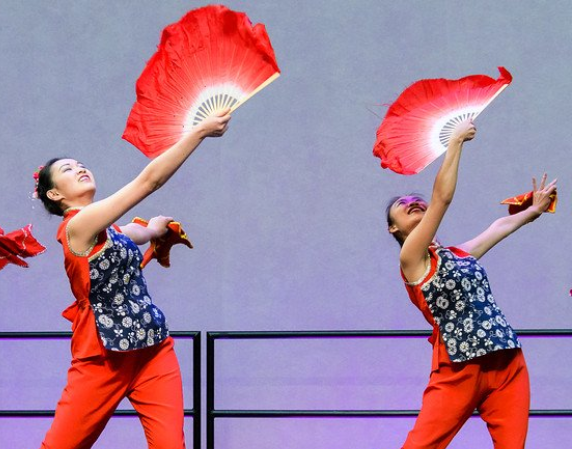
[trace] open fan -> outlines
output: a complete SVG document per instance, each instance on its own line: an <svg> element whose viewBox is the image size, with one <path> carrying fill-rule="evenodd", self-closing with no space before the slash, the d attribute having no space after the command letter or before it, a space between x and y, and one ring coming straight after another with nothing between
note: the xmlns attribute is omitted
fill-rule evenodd
<svg viewBox="0 0 572 449"><path fill-rule="evenodd" d="M377 139L372 152L381 159L381 166L406 175L418 173L445 152L452 133L457 125L464 120L476 118L512 81L512 76L505 68L499 67L500 77L496 80L484 75L472 75L457 80L439 79L429 79L418 81L407 88L389 108L386 115L377 131Z"/></svg>
<svg viewBox="0 0 572 449"><path fill-rule="evenodd" d="M136 84L137 98L129 116L123 137L149 157L155 157L176 143L192 127L208 116L227 108L235 109L278 77L280 73L271 44L263 24L252 25L246 14L233 11L221 5L211 5L188 12L177 22L164 28L157 51L147 64Z"/></svg>

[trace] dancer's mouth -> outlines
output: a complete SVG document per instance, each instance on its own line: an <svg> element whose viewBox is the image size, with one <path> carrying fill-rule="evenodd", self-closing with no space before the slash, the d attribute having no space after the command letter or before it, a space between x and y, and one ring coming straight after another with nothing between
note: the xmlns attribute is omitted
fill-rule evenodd
<svg viewBox="0 0 572 449"><path fill-rule="evenodd" d="M414 206L410 208L409 207L407 214L409 215L415 212L423 212L426 210L420 206Z"/></svg>

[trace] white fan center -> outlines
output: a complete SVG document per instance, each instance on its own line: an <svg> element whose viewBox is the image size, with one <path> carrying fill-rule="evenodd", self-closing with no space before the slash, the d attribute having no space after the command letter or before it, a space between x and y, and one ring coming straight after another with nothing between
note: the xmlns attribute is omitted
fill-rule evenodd
<svg viewBox="0 0 572 449"><path fill-rule="evenodd" d="M191 107L186 117L184 127L186 129L195 126L207 117L227 108L235 109L246 95L238 86L230 83L225 83L205 88L199 95Z"/></svg>
<svg viewBox="0 0 572 449"><path fill-rule="evenodd" d="M446 149L452 134L458 124L468 119L473 119L477 117L484 108L485 107L472 106L450 112L436 121L431 131L431 142L439 144Z"/></svg>

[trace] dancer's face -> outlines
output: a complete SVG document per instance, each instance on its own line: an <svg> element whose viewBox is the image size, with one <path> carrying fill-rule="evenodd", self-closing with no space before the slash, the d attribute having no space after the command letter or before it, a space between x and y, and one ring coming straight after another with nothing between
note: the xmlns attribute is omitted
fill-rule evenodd
<svg viewBox="0 0 572 449"><path fill-rule="evenodd" d="M428 207L427 202L420 197L413 195L399 197L392 205L389 212L391 223L388 227L388 230L391 234L395 234L402 243L407 237L419 223L423 217Z"/></svg>
<svg viewBox="0 0 572 449"><path fill-rule="evenodd" d="M48 198L59 203L62 209L73 206L82 206L87 204L92 201L96 188L95 180L92 173L86 168L84 164L73 159L61 159L53 164L50 171L53 187L47 193Z"/></svg>

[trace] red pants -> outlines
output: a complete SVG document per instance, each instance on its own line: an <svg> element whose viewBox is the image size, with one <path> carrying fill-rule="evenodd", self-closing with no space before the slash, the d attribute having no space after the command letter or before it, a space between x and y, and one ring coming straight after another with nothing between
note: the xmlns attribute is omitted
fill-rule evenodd
<svg viewBox="0 0 572 449"><path fill-rule="evenodd" d="M479 412L481 417L486 423L496 449L524 449L528 424L530 397L528 373L523 355L520 349L498 351L468 362L454 363L448 361L439 363L439 368L432 372L429 383L424 393L422 408L417 420L402 449L443 449L448 445L476 408Z"/></svg>
<svg viewBox="0 0 572 449"><path fill-rule="evenodd" d="M57 406L54 421L42 444L41 449L90 449L103 430L107 422L123 398L127 396L139 415L150 449L185 449L183 426L184 414L181 376L172 338L168 338L158 346L127 352L107 352L105 357L84 360L74 359L68 373L68 381Z"/></svg>

